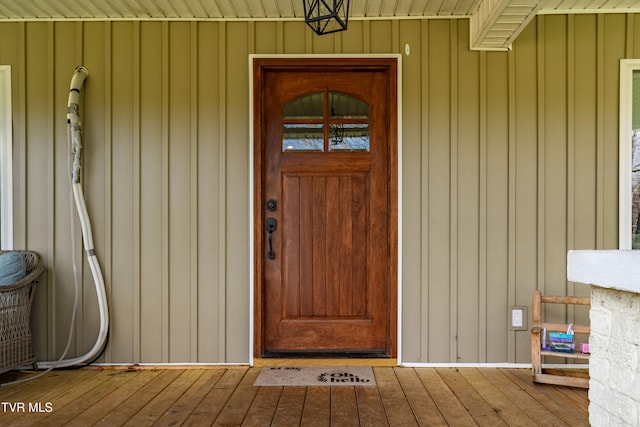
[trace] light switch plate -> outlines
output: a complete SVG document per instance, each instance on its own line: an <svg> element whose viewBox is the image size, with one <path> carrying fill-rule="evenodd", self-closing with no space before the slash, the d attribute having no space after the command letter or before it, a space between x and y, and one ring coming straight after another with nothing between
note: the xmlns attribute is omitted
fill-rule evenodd
<svg viewBox="0 0 640 427"><path fill-rule="evenodd" d="M527 306L511 306L509 313L509 324L510 330L527 330L527 322L528 318L527 313Z"/></svg>

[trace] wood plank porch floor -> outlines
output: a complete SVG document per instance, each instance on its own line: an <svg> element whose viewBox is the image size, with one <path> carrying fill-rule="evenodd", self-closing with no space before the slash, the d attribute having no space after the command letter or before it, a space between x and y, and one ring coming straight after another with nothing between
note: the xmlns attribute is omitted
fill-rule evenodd
<svg viewBox="0 0 640 427"><path fill-rule="evenodd" d="M530 370L493 368L428 368L374 367L377 387L254 387L253 383L261 368L235 367L217 367L204 369L99 369L93 368L53 371L36 380L0 388L0 425L19 426L88 426L93 425L116 426L124 425L140 427L146 425L173 426L268 426L409 426L413 425L428 426L500 426L588 426L588 390L531 383ZM0 383L30 375L23 373L12 372L0 375Z"/></svg>

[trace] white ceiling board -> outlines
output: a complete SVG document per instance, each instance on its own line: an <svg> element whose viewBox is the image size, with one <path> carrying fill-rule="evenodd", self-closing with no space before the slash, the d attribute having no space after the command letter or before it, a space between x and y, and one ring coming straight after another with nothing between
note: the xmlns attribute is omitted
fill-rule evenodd
<svg viewBox="0 0 640 427"><path fill-rule="evenodd" d="M506 48L528 22L537 14L568 13L640 13L640 0L418 0L351 0L350 19L376 19L381 18L394 19L417 18L471 18L477 38L472 41L472 48L485 49ZM234 20L303 19L304 12L302 0L4 0L0 0L0 21L65 20L167 20L175 19L190 20ZM504 26L505 21L511 24L508 28Z"/></svg>

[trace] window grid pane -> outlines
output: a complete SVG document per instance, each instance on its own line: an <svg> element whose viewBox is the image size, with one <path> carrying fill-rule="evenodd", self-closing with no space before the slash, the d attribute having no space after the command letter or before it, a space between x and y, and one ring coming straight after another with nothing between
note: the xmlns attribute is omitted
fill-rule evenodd
<svg viewBox="0 0 640 427"><path fill-rule="evenodd" d="M369 124L330 124L329 151L338 151L347 152L362 151L370 151L370 143Z"/></svg>
<svg viewBox="0 0 640 427"><path fill-rule="evenodd" d="M310 151L319 152L324 151L324 126L321 124L283 124L283 146L282 150L285 152L290 151Z"/></svg>

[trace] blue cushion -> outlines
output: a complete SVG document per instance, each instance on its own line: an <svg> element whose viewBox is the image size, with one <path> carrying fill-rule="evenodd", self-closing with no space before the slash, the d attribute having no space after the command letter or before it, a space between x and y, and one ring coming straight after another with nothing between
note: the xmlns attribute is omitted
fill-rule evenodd
<svg viewBox="0 0 640 427"><path fill-rule="evenodd" d="M23 256L17 252L7 252L0 255L0 285L10 285L24 278L26 274L26 265Z"/></svg>

